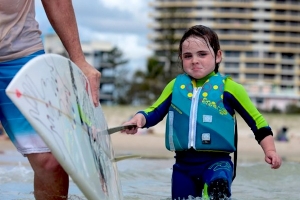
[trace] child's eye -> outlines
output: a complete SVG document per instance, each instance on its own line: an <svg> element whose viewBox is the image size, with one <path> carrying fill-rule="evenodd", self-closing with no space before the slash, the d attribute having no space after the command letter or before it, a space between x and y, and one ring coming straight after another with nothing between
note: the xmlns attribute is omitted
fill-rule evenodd
<svg viewBox="0 0 300 200"><path fill-rule="evenodd" d="M202 57L207 55L207 53L205 53L201 52L203 53L198 53L198 56L202 56Z"/></svg>
<svg viewBox="0 0 300 200"><path fill-rule="evenodd" d="M188 54L186 54L185 53L184 58L191 58L192 56Z"/></svg>

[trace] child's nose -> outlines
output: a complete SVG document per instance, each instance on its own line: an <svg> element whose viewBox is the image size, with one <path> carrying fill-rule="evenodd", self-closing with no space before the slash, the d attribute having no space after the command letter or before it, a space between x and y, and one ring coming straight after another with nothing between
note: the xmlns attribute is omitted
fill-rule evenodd
<svg viewBox="0 0 300 200"><path fill-rule="evenodd" d="M193 56L192 59L192 63L198 63L198 61L197 57Z"/></svg>

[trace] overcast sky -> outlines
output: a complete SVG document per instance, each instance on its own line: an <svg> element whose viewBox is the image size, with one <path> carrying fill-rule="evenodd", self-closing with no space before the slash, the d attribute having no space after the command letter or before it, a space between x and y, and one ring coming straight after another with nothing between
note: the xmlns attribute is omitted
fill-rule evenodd
<svg viewBox="0 0 300 200"><path fill-rule="evenodd" d="M80 37L82 41L101 40L110 42L123 51L124 57L130 60L130 62L127 67L129 67L133 70L140 68L145 68L146 60L149 55L151 55L151 51L146 47L150 43L147 39L147 33L150 31L147 27L150 21L148 17L150 8L148 4L152 0L90 0L86 1L78 0L73 0L73 4L79 29ZM41 4L40 0L36 0L36 16L43 34L52 31Z"/></svg>

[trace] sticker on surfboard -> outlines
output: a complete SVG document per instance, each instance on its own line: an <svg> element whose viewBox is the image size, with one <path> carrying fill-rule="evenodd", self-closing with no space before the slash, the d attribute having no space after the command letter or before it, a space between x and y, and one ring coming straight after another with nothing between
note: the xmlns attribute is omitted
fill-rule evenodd
<svg viewBox="0 0 300 200"><path fill-rule="evenodd" d="M118 200L123 199L122 191L110 136L107 130L107 124L101 106L95 107L92 101L89 83L87 79L79 68L67 58L53 54L46 54L37 57L29 61L17 74L6 89L6 93L38 133L51 150L53 154L81 191L90 200Z"/></svg>

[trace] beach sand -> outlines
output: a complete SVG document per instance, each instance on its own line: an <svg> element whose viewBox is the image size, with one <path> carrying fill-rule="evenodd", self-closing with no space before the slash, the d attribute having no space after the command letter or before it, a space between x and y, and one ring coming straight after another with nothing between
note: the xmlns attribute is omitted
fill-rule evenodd
<svg viewBox="0 0 300 200"><path fill-rule="evenodd" d="M146 131L143 128L142 134L130 135L119 133L113 134L111 138L113 143L116 156L130 154L139 155L146 158L174 158L174 153L169 151L165 148L164 137L165 123L165 119L150 130L150 134L145 134ZM288 142L275 142L277 151L284 161L293 161L300 162L300 133L299 129L300 123L300 116L296 115L272 114L264 114L264 116L272 128L274 135L283 126L288 127L288 136L291 140ZM261 147L256 141L252 132L248 126L241 117L237 114L238 134L238 161L260 161L264 162L264 153ZM105 107L103 108L109 127L118 126L128 119L139 110L143 109L143 107L125 107L119 106Z"/></svg>
<svg viewBox="0 0 300 200"><path fill-rule="evenodd" d="M145 158L174 158L174 153L167 150L164 145L164 137L159 136L155 135L129 135L117 133L111 137L112 139L116 156L121 155L139 155ZM238 141L238 160L243 162L252 161L264 161L264 155L263 151L254 138L240 137ZM284 161L293 161L300 162L300 140L296 141L292 141L287 143L282 143L276 142L277 151Z"/></svg>
<svg viewBox="0 0 300 200"><path fill-rule="evenodd" d="M122 133L114 133L111 137L116 157L127 155L136 155L141 156L141 158L174 158L174 153L167 150L164 143L164 130L165 122L163 121L149 130L143 129L140 134L133 135L129 135ZM277 151L284 161L293 161L300 162L300 135L296 132L299 130L300 118L299 116L285 116L279 115L274 117L274 115L267 115L266 117L274 131L285 125L289 128L288 136L290 137L290 142L276 142ZM239 137L238 142L238 161L246 162L249 161L264 161L264 152L254 138L253 134L249 128L239 116L238 118L238 133ZM140 108L133 107L103 107L107 122L109 127L119 126ZM17 151L10 141L11 140L0 140L0 154L4 154L8 151Z"/></svg>
<svg viewBox="0 0 300 200"><path fill-rule="evenodd" d="M174 153L169 151L165 147L164 142L164 138L162 135L152 134L147 134L129 135L122 133L114 133L111 137L116 157L127 155L136 155L142 158L156 158L161 159L174 157ZM249 161L264 161L264 155L263 151L256 141L253 137L239 137L238 144L238 161L246 162ZM276 142L277 151L284 161L291 161L300 162L300 139L296 139L286 143ZM8 151L17 151L13 145L10 140L0 140L0 154L4 154ZM1 161L0 164L4 162L6 161Z"/></svg>

